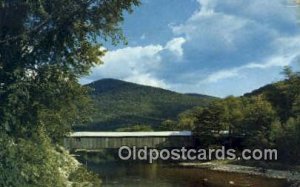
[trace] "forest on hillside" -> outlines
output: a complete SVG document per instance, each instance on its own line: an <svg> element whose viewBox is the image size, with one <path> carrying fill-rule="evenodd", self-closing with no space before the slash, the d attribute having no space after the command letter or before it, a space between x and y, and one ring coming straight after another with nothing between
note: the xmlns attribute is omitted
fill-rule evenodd
<svg viewBox="0 0 300 187"><path fill-rule="evenodd" d="M279 160L283 162L294 163L299 163L300 149L300 73L292 71L291 67L286 67L283 72L285 76L285 80L272 84L266 86L240 97L236 97L230 96L221 100L215 100L205 107L195 107L179 114L177 120L166 120L160 126L160 130L191 130L201 138L202 144L212 147L218 145L220 146L223 143L218 142L218 138L213 138L216 133L227 131L229 137L242 137L242 141L239 148L245 147L250 148L275 148L278 150Z"/></svg>
<svg viewBox="0 0 300 187"><path fill-rule="evenodd" d="M120 128L127 128L136 125L148 125L153 129L157 129L160 123L165 120L170 119L175 120L178 114L190 108L197 106L205 106L217 98L205 95L196 94L196 95L183 94L172 91L154 87L141 85L114 79L102 79L86 85L91 91L91 95L94 107L92 119L89 123L76 125L73 130L96 131L113 131Z"/></svg>

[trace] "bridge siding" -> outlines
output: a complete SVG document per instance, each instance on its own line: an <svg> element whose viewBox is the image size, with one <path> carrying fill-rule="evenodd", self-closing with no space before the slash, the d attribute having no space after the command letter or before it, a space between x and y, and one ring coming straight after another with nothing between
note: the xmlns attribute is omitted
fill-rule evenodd
<svg viewBox="0 0 300 187"><path fill-rule="evenodd" d="M135 146L139 148L146 146L150 148L165 148L186 147L190 147L194 145L194 138L191 136L175 136L163 137L158 137L69 137L64 140L65 147L68 149L79 149L94 150L112 148L119 148L123 146L127 146L131 147Z"/></svg>

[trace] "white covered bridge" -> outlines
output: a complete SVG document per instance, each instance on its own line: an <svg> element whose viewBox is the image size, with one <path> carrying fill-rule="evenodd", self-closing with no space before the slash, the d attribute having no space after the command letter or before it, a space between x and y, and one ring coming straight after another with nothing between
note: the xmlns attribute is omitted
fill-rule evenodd
<svg viewBox="0 0 300 187"><path fill-rule="evenodd" d="M136 146L137 148L141 148L145 146L153 148L167 148L186 147L190 147L194 145L194 139L191 131L162 131L160 132L75 132L70 135L64 139L64 145L67 149L74 150L91 150L108 149L112 149L119 148L123 146L130 146L128 147Z"/></svg>

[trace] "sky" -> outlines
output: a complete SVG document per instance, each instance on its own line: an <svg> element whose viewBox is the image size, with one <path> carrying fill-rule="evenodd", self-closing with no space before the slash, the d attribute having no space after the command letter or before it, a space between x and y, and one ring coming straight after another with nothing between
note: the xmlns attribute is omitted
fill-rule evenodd
<svg viewBox="0 0 300 187"><path fill-rule="evenodd" d="M126 14L122 26L129 45L112 46L108 43L103 46L109 50L101 60L105 63L93 68L90 75L79 80L83 84L105 78L113 78L145 85L159 87L183 93L197 93L221 97L225 97L230 95L239 96L265 85L283 79L282 70L285 65L292 66L295 70L299 70L300 52L300 8L289 3L293 0L171 0L142 0L142 5L134 9L133 14Z"/></svg>

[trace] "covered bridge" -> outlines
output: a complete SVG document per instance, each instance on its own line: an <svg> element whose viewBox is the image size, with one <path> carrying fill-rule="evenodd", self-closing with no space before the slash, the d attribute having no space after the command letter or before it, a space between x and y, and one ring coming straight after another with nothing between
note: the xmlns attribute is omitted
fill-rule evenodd
<svg viewBox="0 0 300 187"><path fill-rule="evenodd" d="M186 147L190 147L194 145L194 139L191 131L162 131L160 132L75 132L70 135L64 139L64 144L67 149L74 150L88 150L111 149L119 148L125 146L140 148L146 146L150 148L167 148Z"/></svg>

